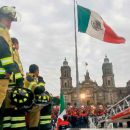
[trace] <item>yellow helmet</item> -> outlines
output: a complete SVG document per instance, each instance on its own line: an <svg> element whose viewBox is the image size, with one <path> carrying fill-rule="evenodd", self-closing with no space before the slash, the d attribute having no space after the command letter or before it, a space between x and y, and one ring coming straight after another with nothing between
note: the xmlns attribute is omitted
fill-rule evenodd
<svg viewBox="0 0 130 130"><path fill-rule="evenodd" d="M8 18L12 21L17 21L16 12L15 7L5 6L4 6L0 8L0 18Z"/></svg>

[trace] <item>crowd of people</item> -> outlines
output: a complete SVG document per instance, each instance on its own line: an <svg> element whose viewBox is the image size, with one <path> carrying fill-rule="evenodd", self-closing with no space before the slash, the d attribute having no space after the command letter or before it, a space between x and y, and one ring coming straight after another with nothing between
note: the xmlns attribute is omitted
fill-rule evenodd
<svg viewBox="0 0 130 130"><path fill-rule="evenodd" d="M69 127L74 128L90 128L93 122L94 127L95 126L97 126L99 121L106 113L107 108L105 106L101 105L96 106L92 105L88 106L82 106L78 108L79 107L73 106L68 106L66 109L66 115L64 115L65 121L68 121L69 123ZM59 110L57 106L56 108L52 109L52 114L53 124L54 126L54 121L55 123L58 117L58 112ZM102 123L100 127L104 127Z"/></svg>
<svg viewBox="0 0 130 130"><path fill-rule="evenodd" d="M56 107L52 109L52 124L55 129L55 127L60 128L57 130L63 130L67 128L104 128L106 127L105 120L107 116L107 110L109 107L101 105L93 106L95 105L91 105L87 106L82 106L78 107L74 106L68 106L66 109L66 113L63 117L64 121L58 124L58 117L59 107ZM122 122L117 122L119 123L112 123L112 127L115 128L122 128L124 127ZM130 122L126 122L125 127L130 128Z"/></svg>

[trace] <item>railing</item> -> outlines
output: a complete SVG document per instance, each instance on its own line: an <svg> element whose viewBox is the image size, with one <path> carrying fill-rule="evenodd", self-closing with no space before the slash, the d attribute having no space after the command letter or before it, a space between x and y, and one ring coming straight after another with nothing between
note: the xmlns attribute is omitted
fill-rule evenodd
<svg viewBox="0 0 130 130"><path fill-rule="evenodd" d="M103 114L102 118L98 123L99 126L101 124L99 123L106 122L104 123L108 126L107 127L111 124L113 124L113 122L122 122L126 121L125 122L130 120L130 95L127 96L118 102L108 109L106 114L104 116ZM104 119L103 116L105 117Z"/></svg>
<svg viewBox="0 0 130 130"><path fill-rule="evenodd" d="M115 115L124 111L129 108L130 108L130 95L128 95L128 96L118 102L114 105L108 109L108 118L110 118Z"/></svg>

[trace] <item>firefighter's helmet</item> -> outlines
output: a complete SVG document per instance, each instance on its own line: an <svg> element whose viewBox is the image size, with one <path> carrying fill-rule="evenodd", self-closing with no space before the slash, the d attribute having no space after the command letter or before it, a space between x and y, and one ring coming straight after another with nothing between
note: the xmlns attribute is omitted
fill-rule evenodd
<svg viewBox="0 0 130 130"><path fill-rule="evenodd" d="M26 88L22 88L16 87L12 90L11 95L11 104L13 105L18 109L28 109L32 107L34 99L34 95L33 95L32 91Z"/></svg>
<svg viewBox="0 0 130 130"><path fill-rule="evenodd" d="M43 86L37 86L34 90L34 94L37 95L39 95L45 92L45 87Z"/></svg>
<svg viewBox="0 0 130 130"><path fill-rule="evenodd" d="M45 106L51 104L52 100L50 94L46 91L40 94L35 94L35 101L34 99L35 104Z"/></svg>
<svg viewBox="0 0 130 130"><path fill-rule="evenodd" d="M12 21L17 21L17 18L16 13L17 15L15 8L16 7L4 6L0 8L0 18L8 18Z"/></svg>

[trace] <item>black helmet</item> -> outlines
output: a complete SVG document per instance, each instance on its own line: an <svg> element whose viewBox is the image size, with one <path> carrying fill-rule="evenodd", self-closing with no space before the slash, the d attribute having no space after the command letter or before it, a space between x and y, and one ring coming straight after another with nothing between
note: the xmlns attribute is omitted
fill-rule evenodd
<svg viewBox="0 0 130 130"><path fill-rule="evenodd" d="M0 8L0 18L8 18L12 21L17 21L15 7L5 6L4 6Z"/></svg>
<svg viewBox="0 0 130 130"><path fill-rule="evenodd" d="M27 89L28 88L23 88L17 87L16 89L16 87L12 90L11 94L11 98L10 96L11 100L11 104L15 106L16 106L17 109L27 109L31 108L33 103L34 97L34 96L31 90Z"/></svg>
<svg viewBox="0 0 130 130"><path fill-rule="evenodd" d="M45 92L45 87L43 86L37 86L34 90L34 94L36 95L40 95Z"/></svg>
<svg viewBox="0 0 130 130"><path fill-rule="evenodd" d="M35 95L35 101L34 99L35 104L45 106L50 104L52 100L50 95L48 95L50 94L45 91L44 93L38 94Z"/></svg>

